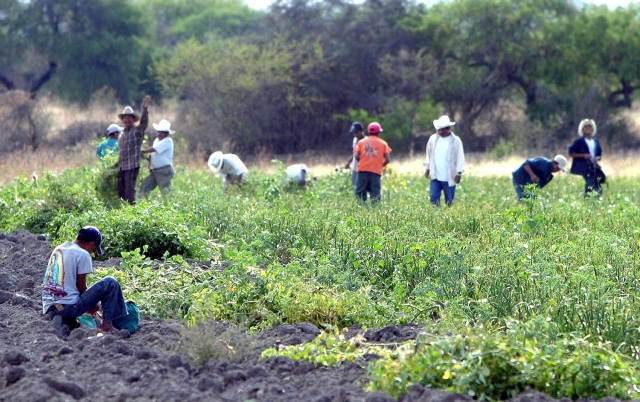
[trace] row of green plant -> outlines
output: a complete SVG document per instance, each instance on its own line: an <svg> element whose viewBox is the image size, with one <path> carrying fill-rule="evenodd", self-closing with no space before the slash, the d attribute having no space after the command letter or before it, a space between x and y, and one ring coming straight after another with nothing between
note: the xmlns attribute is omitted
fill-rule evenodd
<svg viewBox="0 0 640 402"><path fill-rule="evenodd" d="M640 394L640 364L614 351L610 344L601 340L564 332L550 319L538 318L525 323L508 322L505 328L496 331L481 327L453 335L439 336L423 333L416 340L393 345L369 344L361 335L346 340L344 334L326 332L307 344L270 348L264 351L261 358L283 356L312 362L318 366L335 366L344 361L354 361L366 365L370 377L368 387L371 391L384 390L396 397L409 392L412 384L417 383L427 387L467 394L479 400L507 400L530 388L557 398L567 397L572 399L589 398L598 399L612 396L622 399L638 398ZM378 355L377 359L367 364L362 359L371 354Z"/></svg>
<svg viewBox="0 0 640 402"><path fill-rule="evenodd" d="M390 168L383 179L383 202L374 207L357 203L352 192L349 171L337 172L319 179L303 190L283 184L281 163L275 175L252 171L247 185L224 192L219 179L207 171L189 171L179 168L171 194L166 199L155 193L133 206L114 202L100 184L106 176L104 167L70 170L60 174L46 173L37 181L24 177L0 189L0 230L7 232L19 229L46 234L54 245L73 238L82 225L96 225L105 235L105 258L121 257L120 269L110 268L94 277L109 274L119 279L127 296L135 300L147 316L179 318L191 324L212 319L225 320L260 330L278 323L312 322L317 325L343 327L358 323L371 326L423 322L431 333L467 334L467 327L481 327L489 342L497 341L510 323L544 320L564 337L602 342L625 359L640 359L640 274L638 264L640 229L637 223L639 187L632 179L612 179L602 199L582 199L582 179L560 176L542 191L535 202L518 206L509 179L467 176L457 190L452 208L435 208L428 204L427 182L423 177L399 175ZM403 376L398 393L415 378ZM481 342L476 333L468 333L471 342ZM556 358L569 364L569 354Z"/></svg>

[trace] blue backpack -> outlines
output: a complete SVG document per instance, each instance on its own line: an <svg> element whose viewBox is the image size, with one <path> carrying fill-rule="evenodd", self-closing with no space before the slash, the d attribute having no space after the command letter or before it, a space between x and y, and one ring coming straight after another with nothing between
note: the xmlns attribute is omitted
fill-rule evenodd
<svg viewBox="0 0 640 402"><path fill-rule="evenodd" d="M137 329L139 325L140 317L140 310L136 304L132 301L126 301L126 306L128 314L124 316L118 318L112 321L113 328L122 329L126 329L132 335Z"/></svg>

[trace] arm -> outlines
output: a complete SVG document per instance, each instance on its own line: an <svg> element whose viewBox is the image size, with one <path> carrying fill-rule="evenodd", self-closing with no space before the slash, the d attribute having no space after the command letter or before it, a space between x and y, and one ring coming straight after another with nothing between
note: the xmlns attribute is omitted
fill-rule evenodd
<svg viewBox="0 0 640 402"><path fill-rule="evenodd" d="M139 124L138 125L139 130L142 134L145 131L148 125L148 109L147 109L150 103L151 99L152 98L148 95L143 99L142 104L142 110Z"/></svg>
<svg viewBox="0 0 640 402"><path fill-rule="evenodd" d="M428 180L430 177L430 171L429 167L430 161L430 153L431 137L428 141L426 148L426 155L424 164L426 168L425 176Z"/></svg>
<svg viewBox="0 0 640 402"><path fill-rule="evenodd" d="M141 150L141 153L152 153L157 151L152 147L151 147Z"/></svg>
<svg viewBox="0 0 640 402"><path fill-rule="evenodd" d="M384 167L390 163L390 155L391 154L388 153L384 154L383 163L383 167Z"/></svg>
<svg viewBox="0 0 640 402"><path fill-rule="evenodd" d="M534 173L530 166L530 164L527 160L524 165L523 167L524 169L529 175L533 183L537 183L539 180L538 176Z"/></svg>
<svg viewBox="0 0 640 402"><path fill-rule="evenodd" d="M87 287L86 282L86 278L87 274L77 274L76 285L78 290L81 295L86 291Z"/></svg>
<svg viewBox="0 0 640 402"><path fill-rule="evenodd" d="M578 139L568 148L568 153L571 158L578 159L591 159L591 157L590 153L586 153L578 152L579 150L579 141L582 139Z"/></svg>
<svg viewBox="0 0 640 402"><path fill-rule="evenodd" d="M466 170L464 170L465 161L464 152L462 143L460 139L456 137L457 138L458 148L456 163L456 170L457 174L454 178L454 180L458 185L460 182L462 173Z"/></svg>
<svg viewBox="0 0 640 402"><path fill-rule="evenodd" d="M345 165L345 168L350 168L350 165L353 160L353 157L354 159L353 153L350 158L348 160Z"/></svg>

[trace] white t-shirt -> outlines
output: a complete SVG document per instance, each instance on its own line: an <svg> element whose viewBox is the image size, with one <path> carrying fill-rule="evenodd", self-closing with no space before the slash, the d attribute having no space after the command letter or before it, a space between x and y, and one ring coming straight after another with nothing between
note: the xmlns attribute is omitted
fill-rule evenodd
<svg viewBox="0 0 640 402"><path fill-rule="evenodd" d="M58 303L58 304L71 305L77 303L80 295L77 285L77 274L89 274L93 272L91 257L88 252L72 242L67 242L55 248L51 255L44 275L42 296L43 304L43 313L45 313L51 305Z"/></svg>
<svg viewBox="0 0 640 402"><path fill-rule="evenodd" d="M447 171L449 167L447 160L452 137L450 134L446 137L439 136L436 141L434 153L435 163L435 168L436 180L441 181L448 181Z"/></svg>
<svg viewBox="0 0 640 402"><path fill-rule="evenodd" d="M172 165L173 154L174 148L173 139L166 137L161 140L158 138L155 139L153 143L153 147L156 152L152 153L150 162L152 169L156 169L170 165Z"/></svg>
<svg viewBox="0 0 640 402"><path fill-rule="evenodd" d="M585 141L589 149L589 153L591 154L592 158L595 158L596 156L596 147L595 142L592 138L590 139L585 138Z"/></svg>
<svg viewBox="0 0 640 402"><path fill-rule="evenodd" d="M220 176L224 177L229 174L233 176L237 176L242 175L248 173L248 169L242 161L237 155L233 154L223 154L223 160L222 165L218 173Z"/></svg>
<svg viewBox="0 0 640 402"><path fill-rule="evenodd" d="M295 181L299 184L302 180L302 171L305 171L307 175L310 171L305 164L296 164L290 166L286 168L286 181Z"/></svg>
<svg viewBox="0 0 640 402"><path fill-rule="evenodd" d="M357 172L358 160L354 157L353 156L352 163L352 170L353 172ZM359 140L358 138L354 136L353 138L352 147L352 151L355 150L356 147Z"/></svg>

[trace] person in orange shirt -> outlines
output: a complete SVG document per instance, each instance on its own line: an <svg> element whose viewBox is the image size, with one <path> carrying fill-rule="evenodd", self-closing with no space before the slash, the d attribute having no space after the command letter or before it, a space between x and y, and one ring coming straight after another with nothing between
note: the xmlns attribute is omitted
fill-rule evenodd
<svg viewBox="0 0 640 402"><path fill-rule="evenodd" d="M390 162L389 154L393 151L385 141L379 138L380 134L383 130L380 124L376 122L373 122L368 125L368 132L369 136L359 141L354 151L354 158L358 162L355 193L357 198L363 201L367 201L367 192L370 196L372 202L376 202L380 200L381 196L381 177L383 168Z"/></svg>

